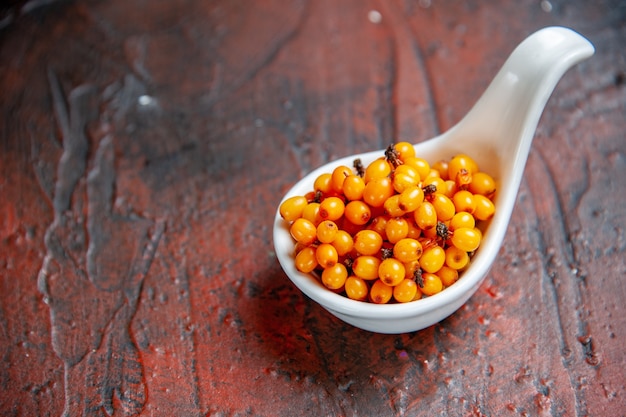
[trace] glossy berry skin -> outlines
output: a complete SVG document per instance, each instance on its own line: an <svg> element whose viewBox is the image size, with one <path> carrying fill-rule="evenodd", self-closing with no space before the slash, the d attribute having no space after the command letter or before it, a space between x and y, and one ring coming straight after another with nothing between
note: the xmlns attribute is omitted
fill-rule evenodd
<svg viewBox="0 0 626 417"><path fill-rule="evenodd" d="M369 292L369 288L365 280L355 276L349 276L346 280L344 285L346 294L351 299L360 301L364 301L367 299Z"/></svg>
<svg viewBox="0 0 626 417"><path fill-rule="evenodd" d="M452 236L450 240L453 245L458 248L466 252L473 252L479 247L482 237L479 232L475 229L465 228L459 228L454 231Z"/></svg>
<svg viewBox="0 0 626 417"><path fill-rule="evenodd" d="M327 288L335 290L343 287L348 276L347 270L345 266L341 263L337 263L330 267L325 268L322 273L322 282Z"/></svg>
<svg viewBox="0 0 626 417"><path fill-rule="evenodd" d="M366 229L358 232L354 237L354 248L359 254L364 255L377 255L380 251L382 247L383 243L383 239L380 234L373 230Z"/></svg>
<svg viewBox="0 0 626 417"><path fill-rule="evenodd" d="M380 304L384 304L388 303L391 299L393 294L393 287L389 286L380 280L376 280L373 284L370 290L370 299L373 303Z"/></svg>
<svg viewBox="0 0 626 417"><path fill-rule="evenodd" d="M326 220L321 222L317 227L316 231L317 239L322 243L330 243L334 240L336 235L339 230L337 224L331 220Z"/></svg>
<svg viewBox="0 0 626 417"><path fill-rule="evenodd" d="M418 297L421 296L421 292L418 287L417 283L411 279L405 279L393 288L393 297L397 302L402 303L413 301Z"/></svg>
<svg viewBox="0 0 626 417"><path fill-rule="evenodd" d="M386 177L371 180L370 182L367 182L363 193L363 201L372 207L382 207L387 198L391 197L394 193L394 190L391 179Z"/></svg>
<svg viewBox="0 0 626 417"><path fill-rule="evenodd" d="M279 211L282 218L289 222L295 221L298 218L302 217L302 213L304 209L308 203L307 199L303 196L294 196L285 200L280 206Z"/></svg>
<svg viewBox="0 0 626 417"><path fill-rule="evenodd" d="M320 203L319 212L320 217L325 220L331 220L335 221L339 219L343 216L345 209L345 204L341 198L332 196L326 198Z"/></svg>
<svg viewBox="0 0 626 417"><path fill-rule="evenodd" d="M445 249L445 265L451 268L456 270L460 270L464 268L469 262L470 258L467 252L458 248L454 246L451 246Z"/></svg>
<svg viewBox="0 0 626 417"><path fill-rule="evenodd" d="M360 176L352 174L344 179L342 186L342 191L345 197L350 201L360 200L362 198L365 187L365 182Z"/></svg>
<svg viewBox="0 0 626 417"><path fill-rule="evenodd" d="M445 261L445 253L444 249L437 245L435 245L424 249L422 256L420 258L420 264L422 269L427 272L432 273L436 272L444 265Z"/></svg>
<svg viewBox="0 0 626 417"><path fill-rule="evenodd" d="M378 257L372 256L362 256L358 256L354 261L352 265L353 274L365 280L373 280L378 278L378 269L381 261Z"/></svg>
<svg viewBox="0 0 626 417"><path fill-rule="evenodd" d="M477 220L488 220L494 215L495 211L495 206L493 202L489 199L482 195L478 194L474 196L476 203L476 207L473 214Z"/></svg>
<svg viewBox="0 0 626 417"><path fill-rule="evenodd" d="M443 284L440 278L436 274L432 273L425 273L422 275L423 283L423 287L420 288L423 294L430 296L438 293L443 290Z"/></svg>
<svg viewBox="0 0 626 417"><path fill-rule="evenodd" d="M490 197L495 193L496 189L496 184L494 179L489 174L482 172L477 172L472 175L472 179L469 185L469 191L473 193L485 196Z"/></svg>
<svg viewBox="0 0 626 417"><path fill-rule="evenodd" d="M303 218L295 219L290 228L290 234L296 241L305 245L309 245L313 243L316 239L317 235L317 230L315 225L310 221Z"/></svg>
<svg viewBox="0 0 626 417"><path fill-rule="evenodd" d="M405 269L403 263L398 260L394 258L388 258L383 260L379 266L378 274L381 281L390 286L394 286L400 283L405 277Z"/></svg>
<svg viewBox="0 0 626 417"><path fill-rule="evenodd" d="M322 243L317 247L316 252L316 258L319 264L323 268L328 268L334 266L338 261L338 254L334 246L330 244L326 243Z"/></svg>
<svg viewBox="0 0 626 417"><path fill-rule="evenodd" d="M295 258L295 265L297 270L304 273L308 273L312 272L316 267L317 269L318 263L315 254L315 249L309 246L304 248L298 252Z"/></svg>
<svg viewBox="0 0 626 417"><path fill-rule="evenodd" d="M404 238L396 242L393 248L393 254L395 258L404 263L412 262L420 258L423 252L422 246L418 240L411 238Z"/></svg>
<svg viewBox="0 0 626 417"><path fill-rule="evenodd" d="M391 167L389 163L383 158L379 158L371 162L366 168L364 177L364 181L367 183L373 180L378 179L384 178L388 177L391 172Z"/></svg>
<svg viewBox="0 0 626 417"><path fill-rule="evenodd" d="M344 230L338 230L335 237L331 243L335 248L339 256L344 256L351 252L354 248L354 244L353 237L349 233Z"/></svg>
<svg viewBox="0 0 626 417"><path fill-rule="evenodd" d="M427 230L433 228L437 225L437 213L434 206L428 201L424 201L414 212L414 218L416 223L419 228L423 230Z"/></svg>
<svg viewBox="0 0 626 417"><path fill-rule="evenodd" d="M356 200L354 201L350 201L345 207L344 212L345 218L353 224L361 226L366 224L370 220L371 216L371 210L369 206L364 202L360 200Z"/></svg>
<svg viewBox="0 0 626 417"><path fill-rule="evenodd" d="M343 186L345 179L349 176L353 174L352 169L349 167L341 165L335 168L331 175L331 185L332 189L336 192L343 192Z"/></svg>

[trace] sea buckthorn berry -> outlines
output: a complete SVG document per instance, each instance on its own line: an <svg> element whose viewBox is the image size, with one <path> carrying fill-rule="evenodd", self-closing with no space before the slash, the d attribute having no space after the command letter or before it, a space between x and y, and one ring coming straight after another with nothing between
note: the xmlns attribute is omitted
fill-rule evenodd
<svg viewBox="0 0 626 417"><path fill-rule="evenodd" d="M343 287L346 281L348 274L346 267L341 263L337 263L332 266L325 268L322 272L321 279L322 277L322 282L327 288L335 290Z"/></svg>
<svg viewBox="0 0 626 417"><path fill-rule="evenodd" d="M448 166L448 179L456 180L458 173L464 168L471 176L478 171L478 167L475 161L470 157L464 154L460 154L455 156L449 161Z"/></svg>
<svg viewBox="0 0 626 417"><path fill-rule="evenodd" d="M408 279L415 280L416 276L416 274L420 274L421 270L420 265L418 260L408 262L404 263L405 269L405 279Z"/></svg>
<svg viewBox="0 0 626 417"><path fill-rule="evenodd" d="M405 189L399 196L399 208L407 213L415 211L422 203L424 200L424 192L422 188L418 186L414 185Z"/></svg>
<svg viewBox="0 0 626 417"><path fill-rule="evenodd" d="M355 175L350 175L346 177L343 183L342 191L345 197L350 201L359 200L362 198L365 187L365 183L362 177Z"/></svg>
<svg viewBox="0 0 626 417"><path fill-rule="evenodd" d="M436 193L433 198L431 202L435 209L437 216L437 220L444 222L450 220L454 215L456 211L454 204L451 199L444 195L445 194Z"/></svg>
<svg viewBox="0 0 626 417"><path fill-rule="evenodd" d="M438 193L444 193L447 188L446 183L446 181L440 177L430 176L423 181L422 182L422 187L424 188L431 185L435 187L435 191L431 194Z"/></svg>
<svg viewBox="0 0 626 417"><path fill-rule="evenodd" d="M309 202L303 210L302 214L302 218L306 219L315 225L319 224L322 220L319 214L319 209L320 203L314 202Z"/></svg>
<svg viewBox="0 0 626 417"><path fill-rule="evenodd" d="M453 245L458 248L466 252L472 252L476 250L479 246L481 242L481 236L479 232L475 229L465 228L460 228L455 230L450 240Z"/></svg>
<svg viewBox="0 0 626 417"><path fill-rule="evenodd" d="M419 174L420 179L424 179L428 174L431 170L430 165L425 159L417 157L408 158L404 161L404 165L412 166L412 167L416 168Z"/></svg>
<svg viewBox="0 0 626 417"><path fill-rule="evenodd" d="M344 286L346 294L349 298L355 300L362 301L366 300L369 293L369 288L365 280L351 274L346 280Z"/></svg>
<svg viewBox="0 0 626 417"><path fill-rule="evenodd" d="M453 196L458 190L455 182L451 180L446 180L445 183L445 188L442 193L443 194L450 198L454 197Z"/></svg>
<svg viewBox="0 0 626 417"><path fill-rule="evenodd" d="M475 228L475 220L471 213L462 211L458 211L453 217L450 221L449 227L452 231L459 228Z"/></svg>
<svg viewBox="0 0 626 417"><path fill-rule="evenodd" d="M436 162L436 163L432 165L432 169L439 171L439 175L442 179L446 180L450 178L448 174L448 169L449 165L448 161L442 160L441 160Z"/></svg>
<svg viewBox="0 0 626 417"><path fill-rule="evenodd" d="M314 190L326 194L330 193L332 190L332 173L324 173L319 175L314 182Z"/></svg>
<svg viewBox="0 0 626 417"><path fill-rule="evenodd" d="M495 180L488 174L480 171L473 174L471 184L470 182L468 190L474 194L479 194L490 198L496 192L496 187Z"/></svg>
<svg viewBox="0 0 626 417"><path fill-rule="evenodd" d="M419 183L419 179L411 176L407 174L399 173L393 173L392 183L394 190L398 193L402 193L406 189ZM399 168L404 166L403 164Z"/></svg>
<svg viewBox="0 0 626 417"><path fill-rule="evenodd" d="M382 207L386 199L390 197L394 194L394 191L391 179L387 177L377 178L367 182L363 194L363 200L372 207Z"/></svg>
<svg viewBox="0 0 626 417"><path fill-rule="evenodd" d="M328 268L334 266L338 261L338 255L337 251L333 245L326 243L321 243L316 249L316 258L319 265L323 268Z"/></svg>
<svg viewBox="0 0 626 417"><path fill-rule="evenodd" d="M373 230L366 229L358 232L354 237L354 243L353 247L359 254L364 255L375 255L379 253L382 247L383 243L383 239L380 234Z"/></svg>
<svg viewBox="0 0 626 417"><path fill-rule="evenodd" d="M371 215L371 210L369 206L364 202L360 200L351 201L345 206L344 215L347 220L356 225L363 225L369 222Z"/></svg>
<svg viewBox="0 0 626 417"><path fill-rule="evenodd" d="M384 304L388 303L391 299L393 294L393 287L389 286L380 280L376 280L372 286L370 290L370 299L373 303L380 304Z"/></svg>
<svg viewBox="0 0 626 417"><path fill-rule="evenodd" d="M418 287L417 283L411 279L405 279L393 288L393 297L397 302L402 303L413 301L419 296L421 296L421 292Z"/></svg>
<svg viewBox="0 0 626 417"><path fill-rule="evenodd" d="M386 240L393 244L406 237L408 233L409 228L407 220L401 217L393 217L395 218L390 218L385 227L385 231L387 239Z"/></svg>
<svg viewBox="0 0 626 417"><path fill-rule="evenodd" d="M426 272L433 273L437 272L445 263L445 253L444 249L437 245L433 245L424 249L422 255L419 260L421 268Z"/></svg>
<svg viewBox="0 0 626 417"><path fill-rule="evenodd" d="M315 241L317 237L317 233L316 226L310 221L303 218L295 219L290 228L290 234L296 241L301 243L305 245L310 245Z"/></svg>
<svg viewBox="0 0 626 417"><path fill-rule="evenodd" d="M419 241L415 239L409 238L404 238L395 243L393 250L393 254L395 258L404 263L412 262L420 258L422 254L423 250L421 245Z"/></svg>
<svg viewBox="0 0 626 417"><path fill-rule="evenodd" d="M417 225L413 217L405 217L407 221L408 225L408 232L406 237L408 238L417 239L421 236L422 232L422 231Z"/></svg>
<svg viewBox="0 0 626 417"><path fill-rule="evenodd" d="M414 147L411 143L403 141L399 142L397 142L394 146L394 148L398 154L398 158L402 161L404 162L407 158L414 157L415 157L415 151Z"/></svg>
<svg viewBox="0 0 626 417"><path fill-rule="evenodd" d="M410 165L403 164L395 168L394 172L393 170L393 175L400 174L407 175L415 180L416 183L420 182L421 180L418 169Z"/></svg>
<svg viewBox="0 0 626 417"><path fill-rule="evenodd" d="M386 258L380 263L378 271L380 281L381 280L386 284L390 286L394 286L400 283L405 277L405 269L403 263L398 260L394 258Z"/></svg>
<svg viewBox="0 0 626 417"><path fill-rule="evenodd" d="M335 248L339 256L345 256L353 250L354 246L353 238L347 231L343 230L338 230L335 237L331 243Z"/></svg>
<svg viewBox="0 0 626 417"><path fill-rule="evenodd" d="M295 260L295 265L297 270L304 273L309 273L313 271L318 265L315 248L308 246L299 251L296 255Z"/></svg>
<svg viewBox="0 0 626 417"><path fill-rule="evenodd" d="M373 280L378 278L378 269L381 262L380 258L375 256L363 255L356 257L352 264L352 271L356 276L365 280Z"/></svg>
<svg viewBox="0 0 626 417"><path fill-rule="evenodd" d="M423 230L427 230L435 227L437 223L437 214L434 206L428 201L424 201L414 212L414 218L416 223L419 228Z"/></svg>
<svg viewBox="0 0 626 417"><path fill-rule="evenodd" d="M368 227L369 231L370 230L376 231L385 241L387 238L385 230L386 229L386 225L390 218L390 216L386 215L382 215L380 216L376 216L371 222Z"/></svg>
<svg viewBox="0 0 626 417"><path fill-rule="evenodd" d="M467 169L462 169L456 174L456 178L454 180L455 185L458 190L467 190L469 187L469 185L472 181L472 174L467 171Z"/></svg>
<svg viewBox="0 0 626 417"><path fill-rule="evenodd" d="M319 210L319 214L322 219L333 220L337 220L343 216L345 209L345 204L341 198L337 197L326 197L320 204Z"/></svg>
<svg viewBox="0 0 626 417"><path fill-rule="evenodd" d="M353 174L353 172L351 168L347 166L343 165L336 167L333 171L331 175L331 185L333 190L337 192L343 192L343 186L345 179L349 176Z"/></svg>
<svg viewBox="0 0 626 417"><path fill-rule="evenodd" d="M398 217L402 216L407 213L400 207L400 194L394 194L385 201L384 205L384 209L385 213L392 217Z"/></svg>
<svg viewBox="0 0 626 417"><path fill-rule="evenodd" d="M302 213L304 209L308 204L308 200L303 196L294 196L285 200L280 206L279 210L281 217L287 221L292 222L298 218L302 217Z"/></svg>
<svg viewBox="0 0 626 417"><path fill-rule="evenodd" d="M421 289L422 293L428 296L436 294L443 290L443 284L440 278L436 274L427 272L427 273L422 274L422 278L423 286L419 289Z"/></svg>
<svg viewBox="0 0 626 417"><path fill-rule="evenodd" d="M468 253L454 246L450 246L445 249L445 265L453 269L460 270L464 268L469 262L470 258Z"/></svg>
<svg viewBox="0 0 626 417"><path fill-rule="evenodd" d="M448 287L453 284L458 280L459 275L457 270L444 265L436 274L440 279L444 287Z"/></svg>
<svg viewBox="0 0 626 417"><path fill-rule="evenodd" d="M370 163L365 170L364 180L366 184L372 180L377 179L386 178L391 172L391 167L385 158L378 158Z"/></svg>
<svg viewBox="0 0 626 417"><path fill-rule="evenodd" d="M452 198L455 208L457 212L463 212L473 213L476 207L476 202L472 193L466 190L460 190L455 193Z"/></svg>
<svg viewBox="0 0 626 417"><path fill-rule="evenodd" d="M330 243L334 240L336 235L339 230L337 224L333 221L329 220L325 220L320 223L317 227L316 231L317 239L322 243Z"/></svg>
<svg viewBox="0 0 626 417"><path fill-rule="evenodd" d="M473 214L476 219L481 220L488 220L494 215L495 211L495 206L493 202L488 198L480 194L475 194L474 197L476 203L476 207Z"/></svg>

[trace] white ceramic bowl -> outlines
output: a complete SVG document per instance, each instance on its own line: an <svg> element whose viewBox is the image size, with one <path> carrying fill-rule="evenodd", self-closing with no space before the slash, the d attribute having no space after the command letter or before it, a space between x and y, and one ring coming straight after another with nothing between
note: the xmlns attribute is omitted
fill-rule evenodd
<svg viewBox="0 0 626 417"><path fill-rule="evenodd" d="M465 153L475 159L481 169L494 177L498 185L495 199L496 213L490 221L482 225L483 239L469 266L461 275L458 281L438 294L409 303L379 305L367 302L355 301L326 289L314 275L300 273L294 266L294 242L289 233L289 227L277 210L274 223L274 243L276 255L286 274L300 290L331 313L346 322L362 329L380 333L403 333L419 330L441 321L457 310L475 293L487 274L501 247L515 203L517 194L536 127L547 100L561 77L570 67L592 55L595 49L586 39L569 29L558 27L549 27L536 32L523 41L512 53L481 98L462 121L447 132L431 140L415 145L416 154L432 163L449 159L456 154ZM352 166L354 159L359 157L365 166L374 159L383 155L383 150L346 157L323 166L312 172L296 184L283 199L296 195L303 195L312 190L315 178L322 173L331 171L338 165Z"/></svg>

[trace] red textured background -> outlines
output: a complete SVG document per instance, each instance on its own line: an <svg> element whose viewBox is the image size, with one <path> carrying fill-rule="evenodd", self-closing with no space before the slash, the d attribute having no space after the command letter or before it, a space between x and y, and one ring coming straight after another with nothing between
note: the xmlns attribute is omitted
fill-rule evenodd
<svg viewBox="0 0 626 417"><path fill-rule="evenodd" d="M312 0L306 1L90 0L86 1L13 1L0 7L0 403L1 415L300 416L626 416L625 348L626 152L626 6L623 1L595 1ZM596 45L596 55L568 72L557 86L539 125L506 240L491 274L473 298L453 316L421 332L394 336L372 334L343 324L298 292L283 273L272 252L271 229L276 206L286 190L307 171L337 157L384 147L392 138L419 142L449 128L471 107L515 45L531 32L548 25L566 25L582 33ZM372 9L382 13L379 24L367 18Z"/></svg>

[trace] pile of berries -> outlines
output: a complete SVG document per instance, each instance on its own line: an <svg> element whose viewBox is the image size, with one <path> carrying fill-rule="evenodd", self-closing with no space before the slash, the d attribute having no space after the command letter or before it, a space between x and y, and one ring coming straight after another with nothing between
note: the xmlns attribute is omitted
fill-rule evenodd
<svg viewBox="0 0 626 417"><path fill-rule="evenodd" d="M304 274L314 272L328 289L353 299L381 304L392 302L405 303L435 294L456 282L480 244L483 236L476 223L490 219L494 213L495 181L490 175L480 171L475 161L467 155L456 155L448 161L439 161L432 165L415 155L414 147L405 141L389 145L384 155L364 167L358 158L353 167L339 166L331 172L322 174L315 180L313 190L305 195L289 197L280 206L279 213L289 225L291 235L295 241L295 267Z"/></svg>

